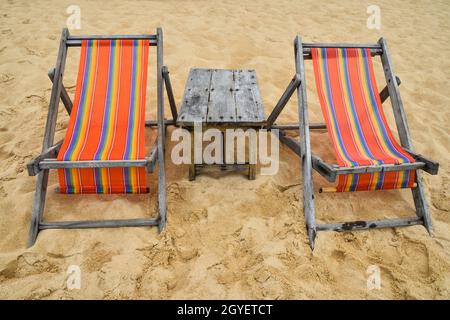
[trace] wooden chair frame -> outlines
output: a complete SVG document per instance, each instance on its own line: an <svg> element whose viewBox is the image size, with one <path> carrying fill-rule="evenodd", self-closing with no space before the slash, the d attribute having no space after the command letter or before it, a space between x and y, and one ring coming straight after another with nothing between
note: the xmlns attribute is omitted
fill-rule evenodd
<svg viewBox="0 0 450 320"><path fill-rule="evenodd" d="M109 35L71 36L66 27L62 32L58 54L55 68L50 70L48 75L52 82L52 88L41 154L26 164L30 176L37 176L36 186L28 242L29 247L34 244L40 230L49 229L101 228L147 226L158 226L159 233L164 230L166 222L166 184L164 154L165 150L165 127L175 122L177 116L176 107L168 70L163 64L163 34L161 28L157 28L156 34L148 35ZM80 47L83 40L91 40L93 39L142 39L149 40L149 45L157 47L157 121L148 120L145 122L146 126L157 126L157 140L149 156L141 160L100 160L78 161L60 161L56 160L63 141L54 144L55 130L60 99L70 116L72 108L72 102L63 84L63 78L67 54L69 47ZM43 220L43 216L50 169L73 168L101 168L124 167L146 167L147 172L153 172L157 160L158 164L158 217L149 219L86 220L82 221L60 221L48 222ZM173 120L164 120L164 83L166 87Z"/></svg>
<svg viewBox="0 0 450 320"><path fill-rule="evenodd" d="M268 123L268 128L276 128L280 130L279 140L286 145L300 157L303 177L303 199L305 219L311 249L313 250L317 231L348 231L378 228L410 226L419 224L424 226L431 236L432 232L432 223L426 199L421 174L417 169L421 169L430 174L436 175L439 167L438 163L413 152L413 148L401 97L399 91L400 79L395 75L385 38L380 38L376 44L356 44L302 43L300 36L297 36L294 41L294 47L296 74L280 100L281 109L276 107L269 118ZM397 165L386 164L366 166L346 167L340 167L335 164L328 164L312 153L310 142L310 130L326 130L325 123L310 124L308 114L304 61L311 58L311 48L370 48L372 56L380 55L387 84L380 93L382 103L389 97L391 101L401 145L417 162ZM363 173L412 170L416 170L416 180L413 188L411 188L417 216L407 218L366 221L355 221L349 222L316 224L312 175L313 168L330 182L334 182L337 175ZM276 125L274 122L293 92L297 88L299 124L292 124ZM298 130L300 135L300 142L286 135L286 130Z"/></svg>

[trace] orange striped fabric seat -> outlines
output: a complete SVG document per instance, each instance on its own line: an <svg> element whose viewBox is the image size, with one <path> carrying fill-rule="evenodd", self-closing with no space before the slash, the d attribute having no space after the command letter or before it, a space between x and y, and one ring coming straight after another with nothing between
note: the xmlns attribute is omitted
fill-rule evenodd
<svg viewBox="0 0 450 320"><path fill-rule="evenodd" d="M415 160L397 143L387 123L378 92L375 78L370 50L366 48L315 48L311 49L317 90L322 111L339 166L344 167L365 166L381 164L392 164L411 163ZM415 170L379 173L339 175L337 191L355 191L402 188L412 188L415 178Z"/></svg>
<svg viewBox="0 0 450 320"><path fill-rule="evenodd" d="M89 160L133 160L145 158L145 143L144 138L146 90L149 40L83 40L74 103L65 138L58 156L58 160L70 161ZM58 169L61 193L138 193L147 192L145 168L127 168Z"/></svg>

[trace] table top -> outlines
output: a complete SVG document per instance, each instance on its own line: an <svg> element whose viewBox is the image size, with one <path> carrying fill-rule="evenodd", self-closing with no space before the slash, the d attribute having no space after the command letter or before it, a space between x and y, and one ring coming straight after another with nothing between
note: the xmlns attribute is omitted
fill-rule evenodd
<svg viewBox="0 0 450 320"><path fill-rule="evenodd" d="M193 126L195 122L200 122L204 124L215 125L254 126L261 126L265 120L264 110L259 89L257 82L255 70L239 69L234 70L226 69L212 69L192 68L189 73L181 107L177 120L177 125L188 126Z"/></svg>

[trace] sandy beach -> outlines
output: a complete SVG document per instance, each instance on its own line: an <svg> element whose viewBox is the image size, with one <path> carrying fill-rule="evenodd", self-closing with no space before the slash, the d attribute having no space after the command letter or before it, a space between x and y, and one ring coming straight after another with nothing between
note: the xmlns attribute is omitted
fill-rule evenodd
<svg viewBox="0 0 450 320"><path fill-rule="evenodd" d="M0 0L0 299L374 299L450 299L450 169L447 162L450 158L450 58L450 2L405 0L394 3L388 0L302 1L129 1L125 0L97 1L40 1ZM166 231L159 235L156 228L138 228L42 231L33 248L26 248L36 177L28 177L26 163L40 153L51 87L46 71L55 65L61 31L70 15L65 11L71 4L81 8L81 30L70 30L71 34L149 34L162 26L164 33L164 62L169 68L176 101L179 107L190 67L256 69L266 116L271 112L294 73L293 39L299 33L306 42L333 42L374 43L381 37L387 38L396 73L403 81L400 87L415 151L439 162L440 170L437 176L422 174L434 226L434 234L431 238L423 226L344 233L324 232L318 234L315 251L311 253L307 239L303 213L300 159L285 146L281 146L279 173L272 176L258 176L251 182L243 174L215 172L198 176L194 182L188 181L188 167L174 165L170 160L171 140L169 127L167 143L167 166L168 219ZM156 216L157 174L149 175L150 194L140 195L65 195L57 193L57 173L51 172L44 219L51 220L107 219ZM314 172L317 220L331 222L414 216L414 204L409 190L331 194L319 194L317 190L328 183ZM322 122L322 116L314 84L312 65L310 60L306 63L307 85L311 122ZM147 109L149 118L156 116L156 54L151 47ZM73 97L80 49L69 48L64 84ZM314 133L311 137L313 151L331 162L334 157L327 133ZM379 30L366 28L367 7L374 4L380 7L381 26ZM69 290L66 285L68 267L79 266L81 273L81 289ZM295 122L299 119L295 94L278 122ZM372 290L367 289L368 267L374 265L380 269L381 288ZM68 116L61 104L55 141L62 139L67 127ZM379 89L385 84L381 62L374 60ZM396 134L390 102L383 104L391 127Z"/></svg>

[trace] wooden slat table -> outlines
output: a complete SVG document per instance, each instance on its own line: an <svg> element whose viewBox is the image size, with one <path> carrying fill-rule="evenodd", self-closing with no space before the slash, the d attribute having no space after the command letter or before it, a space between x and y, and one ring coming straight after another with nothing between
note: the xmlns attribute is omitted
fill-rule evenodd
<svg viewBox="0 0 450 320"><path fill-rule="evenodd" d="M265 123L265 119L264 110L260 93L257 82L256 74L255 70L239 69L234 70L224 69L208 69L194 68L190 70L181 106L180 112L177 119L177 125L186 128L193 132L194 123L201 123L203 129L216 128L222 131L231 128L251 128L260 129ZM198 168L204 167L204 164L194 164L192 163L190 167L190 180L194 180ZM249 174L249 179L255 179L255 164L246 163ZM222 169L226 169L227 165L221 164ZM229 167L235 168L240 166L234 165Z"/></svg>

